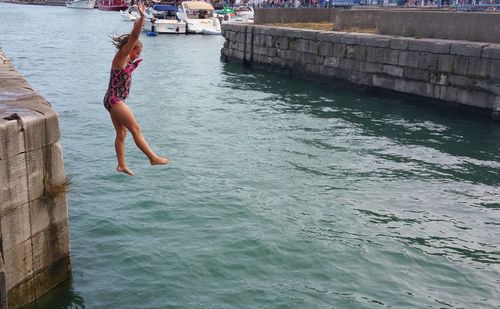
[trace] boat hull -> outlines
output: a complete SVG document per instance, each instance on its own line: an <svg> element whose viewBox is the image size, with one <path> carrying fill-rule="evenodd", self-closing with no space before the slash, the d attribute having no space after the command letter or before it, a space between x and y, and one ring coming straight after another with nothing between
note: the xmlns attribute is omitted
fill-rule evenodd
<svg viewBox="0 0 500 309"><path fill-rule="evenodd" d="M161 34L186 34L186 25L183 21L171 20L167 20L157 19L152 23L151 20L147 19L144 24L143 29L147 31L155 32Z"/></svg>
<svg viewBox="0 0 500 309"><path fill-rule="evenodd" d="M99 10L114 11L118 11L127 9L128 7L127 3L124 2L126 1L120 0L98 0L97 3L97 7Z"/></svg>
<svg viewBox="0 0 500 309"><path fill-rule="evenodd" d="M96 4L96 0L76 0L74 1L66 1L66 7L70 8L85 9L92 9L94 8Z"/></svg>

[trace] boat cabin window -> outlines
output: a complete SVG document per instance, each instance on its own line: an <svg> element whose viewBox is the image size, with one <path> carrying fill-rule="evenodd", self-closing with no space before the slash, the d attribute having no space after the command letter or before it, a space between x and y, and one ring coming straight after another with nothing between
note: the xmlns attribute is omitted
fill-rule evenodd
<svg viewBox="0 0 500 309"><path fill-rule="evenodd" d="M207 19L213 17L212 15L213 15L212 11L206 10L186 10L187 17L190 19Z"/></svg>

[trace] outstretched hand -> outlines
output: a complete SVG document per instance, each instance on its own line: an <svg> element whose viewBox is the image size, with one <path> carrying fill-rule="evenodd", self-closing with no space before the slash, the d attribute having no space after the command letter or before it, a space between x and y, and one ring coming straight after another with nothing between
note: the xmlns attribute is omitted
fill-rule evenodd
<svg viewBox="0 0 500 309"><path fill-rule="evenodd" d="M141 16L145 16L145 5L143 1L139 1L137 4L137 7L139 12Z"/></svg>

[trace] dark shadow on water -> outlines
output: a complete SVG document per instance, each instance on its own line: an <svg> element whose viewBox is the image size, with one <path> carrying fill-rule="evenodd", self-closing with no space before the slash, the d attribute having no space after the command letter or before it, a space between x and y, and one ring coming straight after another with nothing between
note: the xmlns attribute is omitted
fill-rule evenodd
<svg viewBox="0 0 500 309"><path fill-rule="evenodd" d="M73 289L71 280L67 280L39 298L36 302L30 304L22 307L22 309L48 309L46 308L55 309L80 309L85 308L85 303L83 298Z"/></svg>
<svg viewBox="0 0 500 309"><path fill-rule="evenodd" d="M346 124L360 131L362 136L387 138L401 146L410 147L425 147L460 158L464 157L472 160L485 161L484 165L480 163L476 164L465 163L459 171L448 171L454 177L471 181L491 184L500 182L500 171L496 168L492 168L488 162L500 161L500 123L490 119L489 115L466 108L462 108L436 100L381 90L367 89L348 83L329 84L248 68L238 64L224 64L222 70L224 88L234 90L234 96L225 96L225 103L241 102L241 97L236 97L238 92L252 91L260 91L269 95L263 103L249 98L247 104L261 104L282 113L307 113L315 117L329 119L338 119L337 125ZM379 156L395 156L393 160L407 160L391 153L380 153Z"/></svg>

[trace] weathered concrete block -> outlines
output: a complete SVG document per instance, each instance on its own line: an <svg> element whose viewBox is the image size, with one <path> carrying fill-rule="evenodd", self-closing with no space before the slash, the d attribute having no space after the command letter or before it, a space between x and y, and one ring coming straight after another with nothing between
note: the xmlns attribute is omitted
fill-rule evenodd
<svg viewBox="0 0 500 309"><path fill-rule="evenodd" d="M379 75L377 74L373 74L372 79L372 85L378 87L389 89L395 89L396 81L396 79L392 77Z"/></svg>
<svg viewBox="0 0 500 309"><path fill-rule="evenodd" d="M336 57L325 57L325 59L323 65L329 67L336 68L340 66L340 58Z"/></svg>
<svg viewBox="0 0 500 309"><path fill-rule="evenodd" d="M435 71L430 71L429 77L430 77L429 83L430 82L431 84L446 85L447 85L448 75L445 73L443 73Z"/></svg>
<svg viewBox="0 0 500 309"><path fill-rule="evenodd" d="M408 50L409 40L408 38L398 37L392 37L389 45L391 49L404 50Z"/></svg>
<svg viewBox="0 0 500 309"><path fill-rule="evenodd" d="M361 62L359 68L361 72L370 73L379 73L383 70L382 69L383 64L374 63L370 62ZM370 80L371 82L371 79Z"/></svg>
<svg viewBox="0 0 500 309"><path fill-rule="evenodd" d="M7 308L7 291L6 274L3 260L3 256L1 252L0 255L0 308L5 309Z"/></svg>
<svg viewBox="0 0 500 309"><path fill-rule="evenodd" d="M69 243L69 233L67 221L54 224L52 224L45 230L33 236L33 253L35 270L41 269L69 255L70 250Z"/></svg>
<svg viewBox="0 0 500 309"><path fill-rule="evenodd" d="M335 72L334 68L326 66L320 66L319 72L321 76L325 77L327 80L334 77L335 76Z"/></svg>
<svg viewBox="0 0 500 309"><path fill-rule="evenodd" d="M384 63L385 49L383 48L371 47L373 48L368 48L366 54L366 61L376 63Z"/></svg>
<svg viewBox="0 0 500 309"><path fill-rule="evenodd" d="M305 64L306 72L307 72L314 75L319 75L321 66L316 64Z"/></svg>
<svg viewBox="0 0 500 309"><path fill-rule="evenodd" d="M450 53L453 54L465 56L479 57L481 56L483 47L484 47L489 45L486 43L469 42L463 41L455 41L451 43L451 48Z"/></svg>
<svg viewBox="0 0 500 309"><path fill-rule="evenodd" d="M459 103L482 108L492 108L494 101L492 96L483 92L474 91L463 89L458 89L457 94L456 101Z"/></svg>
<svg viewBox="0 0 500 309"><path fill-rule="evenodd" d="M459 88L450 86L443 86L440 88L440 92L439 99L444 100L450 102L456 102L457 94Z"/></svg>
<svg viewBox="0 0 500 309"><path fill-rule="evenodd" d="M471 88L474 86L474 82L472 79L462 75L456 75L452 74L448 76L448 82L451 86L459 88Z"/></svg>
<svg viewBox="0 0 500 309"><path fill-rule="evenodd" d="M344 44L348 44L352 45L356 44L357 36L353 33L346 33L340 37L340 43Z"/></svg>
<svg viewBox="0 0 500 309"><path fill-rule="evenodd" d="M358 61L347 59L341 59L340 62L340 68L347 71L359 71L359 68L360 62Z"/></svg>
<svg viewBox="0 0 500 309"><path fill-rule="evenodd" d="M254 47L261 47L265 46L266 40L266 36L264 35L255 35L253 43Z"/></svg>
<svg viewBox="0 0 500 309"><path fill-rule="evenodd" d="M321 32L317 35L316 39L321 42L336 43L340 43L341 38L341 34L342 35L346 33L325 32Z"/></svg>
<svg viewBox="0 0 500 309"><path fill-rule="evenodd" d="M344 57L346 58L344 59L354 59L355 54L355 50L354 49L355 45L346 45Z"/></svg>
<svg viewBox="0 0 500 309"><path fill-rule="evenodd" d="M71 277L71 267L70 258L71 257L67 256L59 260L53 262L49 268L45 268L36 273L35 280L35 287L38 292L44 291L48 291L54 288L58 285L64 282Z"/></svg>
<svg viewBox="0 0 500 309"><path fill-rule="evenodd" d="M457 56L455 57L454 68L453 73L462 75L466 75L468 70L469 62L469 57L465 56Z"/></svg>
<svg viewBox="0 0 500 309"><path fill-rule="evenodd" d="M455 57L450 55L439 55L438 64L438 70L442 72L449 73L453 72Z"/></svg>
<svg viewBox="0 0 500 309"><path fill-rule="evenodd" d="M418 68L423 69L425 69L431 71L437 71L438 69L438 65L439 55L424 52L419 54L419 61Z"/></svg>
<svg viewBox="0 0 500 309"><path fill-rule="evenodd" d="M404 68L404 78L410 80L425 81L429 81L429 71L425 70L408 67Z"/></svg>
<svg viewBox="0 0 500 309"><path fill-rule="evenodd" d="M489 45L484 47L482 51L482 57L487 58L500 60L500 44L489 44Z"/></svg>
<svg viewBox="0 0 500 309"><path fill-rule="evenodd" d="M345 44L335 43L333 49L333 55L334 57L343 58L345 55L346 46Z"/></svg>
<svg viewBox="0 0 500 309"><path fill-rule="evenodd" d="M356 44L367 46L377 47L388 48L390 45L391 41L391 37L389 36L385 36L373 34L366 33L358 33L357 35L357 39Z"/></svg>
<svg viewBox="0 0 500 309"><path fill-rule="evenodd" d="M33 263L31 251L31 242L32 241L28 240L8 250L4 250L4 259L5 267L8 272L6 279L7 285L7 290L9 290L16 285L25 280L33 274L32 271Z"/></svg>
<svg viewBox="0 0 500 309"><path fill-rule="evenodd" d="M21 126L16 120L4 121L0 120L0 142L3 144L0 144L0 159L6 159L15 156L20 153L24 152L24 144L23 133L21 130ZM7 114L1 115L7 117Z"/></svg>
<svg viewBox="0 0 500 309"><path fill-rule="evenodd" d="M411 80L396 79L395 86L394 90L410 94L422 95L426 93L427 89L426 82Z"/></svg>
<svg viewBox="0 0 500 309"><path fill-rule="evenodd" d="M318 34L318 32L317 30L301 29L299 30L298 31L299 37L306 40L311 40L315 41Z"/></svg>
<svg viewBox="0 0 500 309"><path fill-rule="evenodd" d="M399 51L397 50L388 49L384 49L384 62L385 64L398 65L399 57Z"/></svg>
<svg viewBox="0 0 500 309"><path fill-rule="evenodd" d="M419 62L420 53L416 52L408 51L400 51L398 61L398 65L405 67L416 68L418 68Z"/></svg>
<svg viewBox="0 0 500 309"><path fill-rule="evenodd" d="M425 52L444 54L450 53L451 43L444 40L428 39L408 39L408 48L409 50Z"/></svg>
<svg viewBox="0 0 500 309"><path fill-rule="evenodd" d="M271 36L269 36L269 35L265 37L265 47L271 48L274 47L275 41L275 37Z"/></svg>
<svg viewBox="0 0 500 309"><path fill-rule="evenodd" d="M492 94L495 96L500 96L500 84L492 81L490 80L484 81L486 80L473 80L473 85L476 90L481 91Z"/></svg>
<svg viewBox="0 0 500 309"><path fill-rule="evenodd" d="M388 75L396 77L403 77L404 69L401 67L390 65L383 65L382 68L382 72Z"/></svg>
<svg viewBox="0 0 500 309"><path fill-rule="evenodd" d="M275 42L275 46L278 50L279 49L285 50L289 48L288 42L288 38L284 37L278 37Z"/></svg>
<svg viewBox="0 0 500 309"><path fill-rule="evenodd" d="M491 66L490 71L489 73L491 78L496 79L500 79L500 60L492 59L491 62Z"/></svg>
<svg viewBox="0 0 500 309"><path fill-rule="evenodd" d="M32 214L32 233L37 234L49 228L50 225L63 223L67 223L68 217L66 194L62 193L57 196L53 198L45 197L40 198L34 201L31 208Z"/></svg>
<svg viewBox="0 0 500 309"><path fill-rule="evenodd" d="M352 60L353 59L357 61L366 61L367 56L366 55L369 47L359 45L355 45L353 49L353 53L354 53Z"/></svg>
<svg viewBox="0 0 500 309"><path fill-rule="evenodd" d="M27 304L35 299L35 278L32 277L26 281L22 282L15 288L8 290L8 308L16 308Z"/></svg>
<svg viewBox="0 0 500 309"><path fill-rule="evenodd" d="M26 167L24 154L22 154L9 158L5 160L0 160L0 213L27 203L28 201L26 173Z"/></svg>
<svg viewBox="0 0 500 309"><path fill-rule="evenodd" d="M468 70L467 75L473 78L478 79L489 79L490 75L490 72L492 64L492 60L490 59L484 58L470 57L469 60Z"/></svg>
<svg viewBox="0 0 500 309"><path fill-rule="evenodd" d="M330 42L320 41L319 44L319 49L318 54L321 56L332 56L333 52L333 44Z"/></svg>
<svg viewBox="0 0 500 309"><path fill-rule="evenodd" d="M0 219L0 224L2 236L2 244L3 250L7 250L11 249L20 244L26 241L30 238L30 228L29 205L25 203L24 205L11 209L3 213Z"/></svg>
<svg viewBox="0 0 500 309"><path fill-rule="evenodd" d="M297 51L306 53L317 54L318 52L318 43L314 41L310 40L299 40L297 46Z"/></svg>

